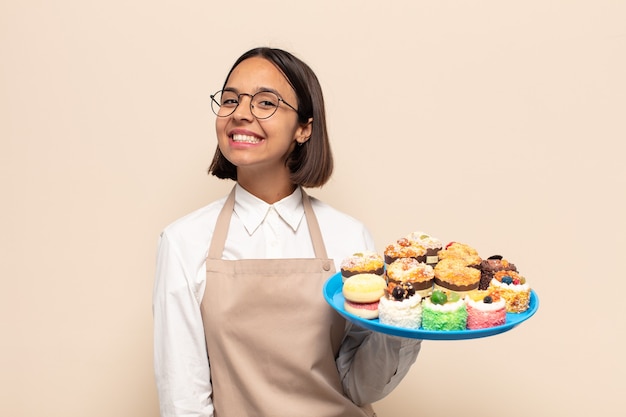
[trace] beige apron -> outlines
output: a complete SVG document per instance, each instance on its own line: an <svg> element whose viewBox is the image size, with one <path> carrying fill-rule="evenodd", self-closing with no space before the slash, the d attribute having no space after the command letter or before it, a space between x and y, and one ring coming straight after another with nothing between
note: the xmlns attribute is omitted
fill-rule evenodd
<svg viewBox="0 0 626 417"><path fill-rule="evenodd" d="M345 322L325 301L322 295L323 282L335 271L333 260L328 259L319 227L308 196L303 192L303 205L315 252L316 259L251 259L234 261L221 259L234 205L234 188L219 215L206 262L206 287L201 306L211 373L215 417L352 417L375 416L370 405L360 408L344 396L335 361L343 337Z"/></svg>

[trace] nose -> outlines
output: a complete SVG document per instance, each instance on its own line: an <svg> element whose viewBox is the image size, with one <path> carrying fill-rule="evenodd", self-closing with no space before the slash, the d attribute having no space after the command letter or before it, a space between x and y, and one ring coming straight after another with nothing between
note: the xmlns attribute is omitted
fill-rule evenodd
<svg viewBox="0 0 626 417"><path fill-rule="evenodd" d="M251 120L255 117L252 113L252 96L248 94L242 93L239 97L239 102L232 115L235 119L242 120ZM244 97L247 98L244 103Z"/></svg>

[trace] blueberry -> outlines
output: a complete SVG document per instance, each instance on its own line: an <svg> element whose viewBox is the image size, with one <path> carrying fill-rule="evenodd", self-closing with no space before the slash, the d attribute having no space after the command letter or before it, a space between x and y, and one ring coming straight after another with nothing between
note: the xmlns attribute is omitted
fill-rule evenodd
<svg viewBox="0 0 626 417"><path fill-rule="evenodd" d="M491 304L493 301L492 297L488 295L484 297L483 302L487 304Z"/></svg>
<svg viewBox="0 0 626 417"><path fill-rule="evenodd" d="M412 284L411 283L407 283L406 286L406 294L407 298L412 296L415 294L415 290Z"/></svg>
<svg viewBox="0 0 626 417"><path fill-rule="evenodd" d="M505 284L510 285L514 282L513 281L512 277L511 277L507 275L507 276L502 277L501 282Z"/></svg>
<svg viewBox="0 0 626 417"><path fill-rule="evenodd" d="M393 289L391 294L394 299L397 300L402 300L404 296L404 290L400 287L402 286L395 286Z"/></svg>

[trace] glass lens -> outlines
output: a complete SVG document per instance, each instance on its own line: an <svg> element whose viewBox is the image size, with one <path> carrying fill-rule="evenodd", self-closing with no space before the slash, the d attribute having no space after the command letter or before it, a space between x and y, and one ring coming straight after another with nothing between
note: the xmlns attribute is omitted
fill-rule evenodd
<svg viewBox="0 0 626 417"><path fill-rule="evenodd" d="M268 118L273 115L276 111L279 105L279 99L277 95L271 92L258 92L253 96L252 103L252 112L254 116L260 119Z"/></svg>
<svg viewBox="0 0 626 417"><path fill-rule="evenodd" d="M238 104L238 97L235 93L228 91L219 91L211 96L211 106L213 111L217 116L224 117L229 115L234 111Z"/></svg>

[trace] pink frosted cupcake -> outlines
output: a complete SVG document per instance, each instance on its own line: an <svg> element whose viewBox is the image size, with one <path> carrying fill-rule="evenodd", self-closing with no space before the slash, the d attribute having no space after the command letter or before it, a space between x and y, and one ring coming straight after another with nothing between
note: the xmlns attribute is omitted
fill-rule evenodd
<svg viewBox="0 0 626 417"><path fill-rule="evenodd" d="M467 319L467 328L471 330L487 328L503 325L506 321L506 304L505 300L499 297L497 293L490 293L486 291L475 291L468 294L465 298L468 316Z"/></svg>

